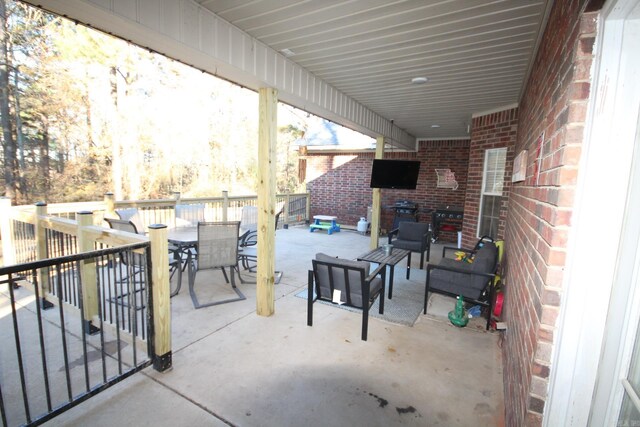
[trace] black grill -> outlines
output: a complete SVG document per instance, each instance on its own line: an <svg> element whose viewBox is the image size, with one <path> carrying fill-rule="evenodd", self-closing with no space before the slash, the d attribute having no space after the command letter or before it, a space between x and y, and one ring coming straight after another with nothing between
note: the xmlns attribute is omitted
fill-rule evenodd
<svg viewBox="0 0 640 427"><path fill-rule="evenodd" d="M399 223L405 221L418 222L418 204L411 201L405 200L397 201L391 208L395 211L392 229L398 228Z"/></svg>
<svg viewBox="0 0 640 427"><path fill-rule="evenodd" d="M447 207L440 207L432 212L433 242L437 241L441 231L452 231L457 232L462 230L463 216L463 210L459 208L446 206Z"/></svg>

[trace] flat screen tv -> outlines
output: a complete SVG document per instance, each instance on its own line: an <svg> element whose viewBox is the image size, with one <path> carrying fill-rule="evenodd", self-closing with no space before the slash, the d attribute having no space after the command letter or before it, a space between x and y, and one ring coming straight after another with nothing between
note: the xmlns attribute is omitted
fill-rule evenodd
<svg viewBox="0 0 640 427"><path fill-rule="evenodd" d="M375 188L402 189L415 189L417 184L418 177L420 166L420 161L400 160L374 159L372 169L370 187Z"/></svg>

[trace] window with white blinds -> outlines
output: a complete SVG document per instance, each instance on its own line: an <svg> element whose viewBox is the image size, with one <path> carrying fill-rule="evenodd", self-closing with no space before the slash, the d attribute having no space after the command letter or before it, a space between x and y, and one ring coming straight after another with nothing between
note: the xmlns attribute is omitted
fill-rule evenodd
<svg viewBox="0 0 640 427"><path fill-rule="evenodd" d="M502 196L505 170L506 156L507 148L500 148L498 149L494 149L486 150L485 155L485 160L483 178L483 194L498 196Z"/></svg>
<svg viewBox="0 0 640 427"><path fill-rule="evenodd" d="M507 148L499 148L497 149L490 149L485 151L485 157L483 173L483 179L480 203L480 209L477 234L478 232L478 237L485 236L489 236L497 238L501 207L503 202L503 189Z"/></svg>

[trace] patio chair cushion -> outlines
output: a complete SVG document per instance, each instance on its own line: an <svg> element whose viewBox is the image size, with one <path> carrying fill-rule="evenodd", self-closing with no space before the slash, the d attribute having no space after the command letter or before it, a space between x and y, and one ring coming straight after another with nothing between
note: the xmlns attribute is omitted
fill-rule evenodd
<svg viewBox="0 0 640 427"><path fill-rule="evenodd" d="M422 242L413 240L402 240L399 238L393 241L392 245L396 248L408 250L415 252L422 252L423 250Z"/></svg>
<svg viewBox="0 0 640 427"><path fill-rule="evenodd" d="M405 221L399 224L398 230L398 234L397 239L405 241L415 241L420 243L424 234L426 234L429 230L429 225L426 223L411 222Z"/></svg>
<svg viewBox="0 0 640 427"><path fill-rule="evenodd" d="M494 272L495 270L498 257L497 255L498 249L494 242L486 242L476 253L473 260L473 263L471 264L473 271L478 272Z"/></svg>
<svg viewBox="0 0 640 427"><path fill-rule="evenodd" d="M339 267L349 267L348 273L349 291L351 298L351 305L361 308L363 307L362 294L362 285L369 274L370 266L369 262L348 260L330 256L319 252L316 256L316 260L334 265L339 268L332 270L334 289L341 290L341 301L347 303L347 293L344 273L344 269ZM323 264L318 267L318 287L320 295L317 297L328 300L332 300L333 296L330 288L329 275L329 268ZM382 287L382 282L379 276L371 281L369 295L377 295L378 290Z"/></svg>

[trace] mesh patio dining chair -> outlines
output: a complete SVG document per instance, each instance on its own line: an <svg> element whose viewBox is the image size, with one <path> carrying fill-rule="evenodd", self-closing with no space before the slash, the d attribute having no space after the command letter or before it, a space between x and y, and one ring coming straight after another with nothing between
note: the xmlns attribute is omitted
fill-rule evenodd
<svg viewBox="0 0 640 427"><path fill-rule="evenodd" d="M170 296L172 297L178 294L181 286L182 277L181 258L176 247L169 246L169 268ZM120 281L127 281L129 277L133 277L134 285L136 275L142 274L145 262L141 255L133 253L120 253L120 260L122 265L126 267L127 275L121 275ZM122 231L134 234L140 234L135 224L130 220L106 218L104 220L108 223L111 229Z"/></svg>
<svg viewBox="0 0 640 427"><path fill-rule="evenodd" d="M257 231L258 213L258 208L255 206L243 206L241 217L241 228L245 231L241 237L239 243L239 261L243 269L248 271L254 273L257 263L257 255L258 235ZM277 231L279 218L282 213L284 208L284 204L275 205L278 210L275 217L275 228ZM275 271L275 283L278 284L282 277L282 271ZM242 283L256 283L244 281L239 273Z"/></svg>
<svg viewBox="0 0 640 427"><path fill-rule="evenodd" d="M198 222L198 239L196 255L190 259L188 270L189 290L195 309L238 301L246 299L235 283L235 273L238 263L238 237L240 222L236 221L229 222ZM230 274L230 284L237 297L227 298L201 303L195 291L196 272L204 270L223 269L229 266Z"/></svg>
<svg viewBox="0 0 640 427"><path fill-rule="evenodd" d="M184 227L195 226L201 221L205 221L205 204L180 204L175 206L175 222L176 227Z"/></svg>
<svg viewBox="0 0 640 427"><path fill-rule="evenodd" d="M137 234L145 234L144 227L138 208L124 208L122 209L117 209L116 213L119 219L125 221L130 221L134 225ZM128 231L127 229L123 231Z"/></svg>

